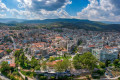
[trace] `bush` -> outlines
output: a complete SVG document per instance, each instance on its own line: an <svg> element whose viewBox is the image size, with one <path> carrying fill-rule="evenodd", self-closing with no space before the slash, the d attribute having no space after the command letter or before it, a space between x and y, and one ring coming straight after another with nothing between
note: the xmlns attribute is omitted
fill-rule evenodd
<svg viewBox="0 0 120 80"><path fill-rule="evenodd" d="M17 72L13 72L12 74L15 75L19 76L21 75Z"/></svg>
<svg viewBox="0 0 120 80"><path fill-rule="evenodd" d="M67 80L73 80L75 78L71 77L68 77Z"/></svg>
<svg viewBox="0 0 120 80"><path fill-rule="evenodd" d="M29 72L31 71L25 72L26 71L21 71L22 74L26 76L33 77L34 76L34 72Z"/></svg>
<svg viewBox="0 0 120 80"><path fill-rule="evenodd" d="M45 76L40 76L40 79L38 80L47 80L47 77Z"/></svg>
<svg viewBox="0 0 120 80"><path fill-rule="evenodd" d="M120 77L117 79L120 80Z"/></svg>
<svg viewBox="0 0 120 80"><path fill-rule="evenodd" d="M16 80L16 78L12 75L10 75L10 79L12 80Z"/></svg>
<svg viewBox="0 0 120 80"><path fill-rule="evenodd" d="M25 80L28 80L27 76L26 78L25 76Z"/></svg>
<svg viewBox="0 0 120 80"><path fill-rule="evenodd" d="M54 80L56 78L53 76L51 76L51 79Z"/></svg>
<svg viewBox="0 0 120 80"><path fill-rule="evenodd" d="M106 67L105 64L106 63L100 62L99 64L101 68L105 68Z"/></svg>
<svg viewBox="0 0 120 80"><path fill-rule="evenodd" d="M87 74L86 78L89 80L90 80L90 78Z"/></svg>

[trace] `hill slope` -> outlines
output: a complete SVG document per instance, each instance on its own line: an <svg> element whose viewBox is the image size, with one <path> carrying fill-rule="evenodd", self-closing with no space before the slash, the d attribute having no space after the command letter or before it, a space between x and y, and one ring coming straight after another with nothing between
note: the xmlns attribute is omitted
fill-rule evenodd
<svg viewBox="0 0 120 80"><path fill-rule="evenodd" d="M16 21L16 19L12 19L11 21L8 19L9 22L5 24L1 23L0 25L4 25L11 26L22 27L20 28L21 30L24 26L24 25L29 24L29 26L27 26L25 27L30 28L30 25L33 27L37 25L33 25L36 24L40 26L37 28L41 27L48 28L52 28L56 27L63 28L78 29L92 30L95 31L120 31L120 24L107 24L99 22L86 20L74 19L53 19L39 20L21 20L17 19ZM12 21L13 20L15 21Z"/></svg>

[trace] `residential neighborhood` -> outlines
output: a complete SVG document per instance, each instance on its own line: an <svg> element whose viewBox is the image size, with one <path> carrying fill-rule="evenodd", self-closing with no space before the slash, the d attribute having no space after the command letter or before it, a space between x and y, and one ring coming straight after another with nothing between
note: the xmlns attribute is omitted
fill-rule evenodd
<svg viewBox="0 0 120 80"><path fill-rule="evenodd" d="M71 80L76 79L74 80L80 79L87 80L88 78L93 79L110 80L114 79L119 78L120 74L119 69L120 71L120 59L119 61L120 53L120 33L118 32L106 32L92 31L88 31L81 29L75 29L73 30L65 28L53 28L52 30L41 28L43 29L22 30L1 30L0 33L0 60L1 68L3 72L1 70L1 74L4 75L4 78L9 78L13 80L20 80L24 79L33 80L44 80L48 79L53 80L53 79L64 80ZM7 65L10 67L6 73L5 70L7 69L3 69L5 65ZM82 66L82 64L81 60L83 61L88 57L87 62L83 62L85 66ZM55 31L58 30L62 30L62 32ZM3 76L0 76L1 79ZM91 61L93 62L88 62ZM91 73L92 70L92 75Z"/></svg>

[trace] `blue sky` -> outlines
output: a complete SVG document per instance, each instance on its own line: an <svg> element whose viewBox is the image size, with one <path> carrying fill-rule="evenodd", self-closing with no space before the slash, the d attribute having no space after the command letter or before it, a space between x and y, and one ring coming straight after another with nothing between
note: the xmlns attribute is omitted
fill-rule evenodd
<svg viewBox="0 0 120 80"><path fill-rule="evenodd" d="M76 13L80 11L84 8L87 7L88 3L89 5L89 1L87 0L72 0L72 4L65 7L67 8L65 9L70 15L75 16L76 16ZM78 8L78 6L79 6L79 7Z"/></svg>
<svg viewBox="0 0 120 80"><path fill-rule="evenodd" d="M29 19L45 19L62 18L69 18L86 19L96 21L105 21L120 22L120 4L119 6L120 0L0 0L0 18L12 18Z"/></svg>

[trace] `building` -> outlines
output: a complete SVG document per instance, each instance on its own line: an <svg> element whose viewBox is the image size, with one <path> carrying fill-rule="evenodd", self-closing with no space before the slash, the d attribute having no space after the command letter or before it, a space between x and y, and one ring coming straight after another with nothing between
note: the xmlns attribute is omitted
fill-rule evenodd
<svg viewBox="0 0 120 80"><path fill-rule="evenodd" d="M3 57L4 55L4 50L0 50L0 57Z"/></svg>
<svg viewBox="0 0 120 80"><path fill-rule="evenodd" d="M105 62L107 60L113 61L118 58L118 50L116 48L113 48L109 49L92 49L92 54L100 61Z"/></svg>

